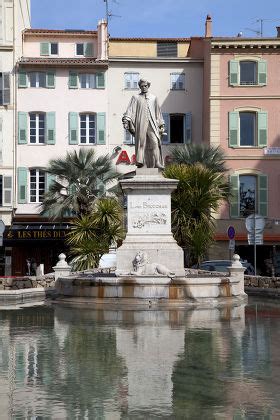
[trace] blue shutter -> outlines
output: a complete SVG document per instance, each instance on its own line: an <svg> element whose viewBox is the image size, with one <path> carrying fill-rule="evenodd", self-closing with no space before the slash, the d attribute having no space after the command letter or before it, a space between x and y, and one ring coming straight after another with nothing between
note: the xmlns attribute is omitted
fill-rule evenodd
<svg viewBox="0 0 280 420"><path fill-rule="evenodd" d="M25 144L27 143L27 139L28 121L28 114L25 112L18 112L18 144Z"/></svg>
<svg viewBox="0 0 280 420"><path fill-rule="evenodd" d="M69 132L68 134L69 144L78 144L78 128L79 118L78 113L74 112L69 112L68 118L69 126Z"/></svg>
<svg viewBox="0 0 280 420"><path fill-rule="evenodd" d="M263 147L267 146L267 134L268 120L268 116L267 112L263 111L262 112L258 112L258 146Z"/></svg>
<svg viewBox="0 0 280 420"><path fill-rule="evenodd" d="M192 116L191 112L189 112L185 114L185 130L184 143L188 144L191 143L192 137Z"/></svg>
<svg viewBox="0 0 280 420"><path fill-rule="evenodd" d="M46 113L46 143L49 144L55 144L56 139L55 132L55 112L50 112Z"/></svg>
<svg viewBox="0 0 280 420"><path fill-rule="evenodd" d="M233 217L239 217L239 205L240 207L239 200L239 175L231 175L230 178L230 190L231 194L230 201L230 216Z"/></svg>
<svg viewBox="0 0 280 420"><path fill-rule="evenodd" d="M258 180L258 211L261 216L266 217L268 216L268 182L267 175L259 175Z"/></svg>
<svg viewBox="0 0 280 420"><path fill-rule="evenodd" d="M239 61L235 60L230 60L229 65L229 84L232 86L238 85L239 79L238 81L239 67Z"/></svg>
<svg viewBox="0 0 280 420"><path fill-rule="evenodd" d="M162 136L162 143L165 144L170 143L170 118L168 113L163 113L163 118L165 125L165 132L167 135Z"/></svg>
<svg viewBox="0 0 280 420"><path fill-rule="evenodd" d="M237 112L229 112L229 147L236 147L238 146L238 142L239 124L239 113Z"/></svg>
<svg viewBox="0 0 280 420"><path fill-rule="evenodd" d="M27 185L28 173L27 168L19 167L18 170L18 203L21 204L27 203Z"/></svg>
<svg viewBox="0 0 280 420"><path fill-rule="evenodd" d="M261 85L266 85L267 83L267 62L263 60L260 60L258 63L258 84Z"/></svg>
<svg viewBox="0 0 280 420"><path fill-rule="evenodd" d="M97 126L97 144L105 144L106 142L106 113L98 113L96 114L97 120L96 124Z"/></svg>

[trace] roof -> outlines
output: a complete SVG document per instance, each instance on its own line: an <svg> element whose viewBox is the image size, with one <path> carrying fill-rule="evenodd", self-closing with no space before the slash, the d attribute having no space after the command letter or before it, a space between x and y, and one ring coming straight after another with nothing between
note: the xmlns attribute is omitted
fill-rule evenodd
<svg viewBox="0 0 280 420"><path fill-rule="evenodd" d="M76 36L88 36L97 35L97 31L95 30L89 31L91 30L73 29L66 29L62 30L58 29L32 29L28 28L30 29L25 29L23 32L24 35L32 35L36 36L55 35L62 36L60 35L67 36L71 35Z"/></svg>
<svg viewBox="0 0 280 420"><path fill-rule="evenodd" d="M137 42L141 41L145 42L149 41L172 42L189 42L190 40L190 38L141 38L143 37L128 38L110 37L109 41L121 41L130 42L137 41Z"/></svg>
<svg viewBox="0 0 280 420"><path fill-rule="evenodd" d="M63 58L33 57L21 57L21 58L18 63L21 65L41 65L64 66L74 65L78 66L87 65L92 65L97 66L95 65L106 67L108 66L108 61L106 60L98 60L95 58L87 58L89 57L83 58Z"/></svg>

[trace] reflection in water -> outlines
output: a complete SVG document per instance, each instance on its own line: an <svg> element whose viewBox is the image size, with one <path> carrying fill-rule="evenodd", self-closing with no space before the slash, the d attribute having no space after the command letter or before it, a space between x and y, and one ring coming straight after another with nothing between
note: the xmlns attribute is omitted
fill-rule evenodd
<svg viewBox="0 0 280 420"><path fill-rule="evenodd" d="M280 417L280 404L278 396L280 390L279 369L280 358L279 353L280 335L279 330L280 306L253 301L246 307L195 310L127 311L115 310L109 311L84 308L56 306L27 308L22 310L0 311L0 396L1 418L34 419L38 418L101 419L155 418L166 419L182 418L191 419L271 419Z"/></svg>

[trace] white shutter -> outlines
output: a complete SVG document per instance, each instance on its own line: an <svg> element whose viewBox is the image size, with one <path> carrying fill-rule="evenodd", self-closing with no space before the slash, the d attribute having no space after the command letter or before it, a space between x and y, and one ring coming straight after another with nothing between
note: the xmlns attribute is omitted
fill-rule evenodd
<svg viewBox="0 0 280 420"><path fill-rule="evenodd" d="M3 206L11 206L12 204L12 176L8 176L4 175L3 178Z"/></svg>

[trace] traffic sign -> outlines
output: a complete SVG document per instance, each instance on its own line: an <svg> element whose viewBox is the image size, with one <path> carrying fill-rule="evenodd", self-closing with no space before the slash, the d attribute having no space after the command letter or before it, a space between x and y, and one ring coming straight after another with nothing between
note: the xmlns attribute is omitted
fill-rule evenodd
<svg viewBox="0 0 280 420"><path fill-rule="evenodd" d="M227 231L228 237L230 240L233 240L235 236L235 230L233 226L229 226Z"/></svg>
<svg viewBox="0 0 280 420"><path fill-rule="evenodd" d="M235 248L235 240L234 239L230 239L229 242L229 250L233 250L234 252Z"/></svg>
<svg viewBox="0 0 280 420"><path fill-rule="evenodd" d="M263 233L259 233L255 234L253 233L249 233L248 236L248 244L251 245L262 245L263 243Z"/></svg>
<svg viewBox="0 0 280 420"><path fill-rule="evenodd" d="M265 220L263 216L257 214L253 214L249 216L248 216L245 221L246 228L249 233L262 233L264 229L265 225Z"/></svg>

